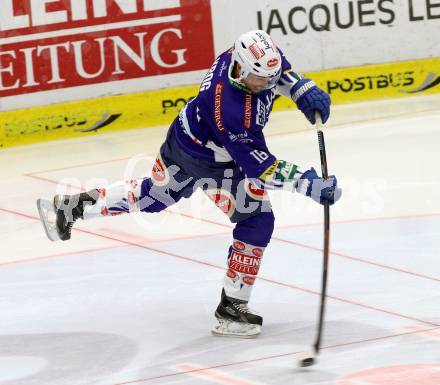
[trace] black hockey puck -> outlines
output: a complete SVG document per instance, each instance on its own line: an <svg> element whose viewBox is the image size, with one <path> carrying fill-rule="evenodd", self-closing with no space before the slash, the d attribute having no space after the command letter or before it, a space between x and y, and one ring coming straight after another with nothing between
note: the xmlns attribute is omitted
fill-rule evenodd
<svg viewBox="0 0 440 385"><path fill-rule="evenodd" d="M299 361L299 366L302 367L306 367L311 366L315 364L315 361L313 357L310 357L303 359Z"/></svg>

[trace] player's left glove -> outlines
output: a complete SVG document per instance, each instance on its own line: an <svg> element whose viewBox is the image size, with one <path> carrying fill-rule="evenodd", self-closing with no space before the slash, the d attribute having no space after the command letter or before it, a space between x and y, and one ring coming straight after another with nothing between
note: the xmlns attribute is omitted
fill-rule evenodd
<svg viewBox="0 0 440 385"><path fill-rule="evenodd" d="M333 174L326 180L318 176L313 166L311 169L304 172L299 180L296 188L297 192L310 197L315 201L321 204L327 203L331 206L340 199L342 193L341 189L337 187L337 179Z"/></svg>
<svg viewBox="0 0 440 385"><path fill-rule="evenodd" d="M324 124L329 118L331 101L330 96L325 92L316 86L315 82L305 78L298 81L292 88L290 92L292 98L296 103L298 107L312 124L316 124L315 114L317 110L320 114Z"/></svg>

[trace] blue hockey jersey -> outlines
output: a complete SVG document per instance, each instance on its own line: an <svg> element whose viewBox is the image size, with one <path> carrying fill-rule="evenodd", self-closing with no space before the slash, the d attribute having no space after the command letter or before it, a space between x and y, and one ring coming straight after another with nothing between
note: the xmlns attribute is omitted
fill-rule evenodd
<svg viewBox="0 0 440 385"><path fill-rule="evenodd" d="M215 61L201 84L198 95L181 110L175 126L177 141L186 152L195 157L218 162L229 162L233 160L249 178L259 178L276 162L276 157L270 153L263 134L263 130L269 118L276 95L283 95L291 97L290 92L293 85L302 78L292 71L290 64L281 52L283 73L276 87L256 94L251 93L231 80L231 49L221 54Z"/></svg>

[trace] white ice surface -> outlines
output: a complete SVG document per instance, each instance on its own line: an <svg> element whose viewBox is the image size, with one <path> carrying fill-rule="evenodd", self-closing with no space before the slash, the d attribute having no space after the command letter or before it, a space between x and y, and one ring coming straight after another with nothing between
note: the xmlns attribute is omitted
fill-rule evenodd
<svg viewBox="0 0 440 385"><path fill-rule="evenodd" d="M332 119L325 132L329 172L336 174L344 191L342 200L331 209L332 231L328 308L321 354L317 365L302 370L295 367L294 354L309 348L314 338L318 311L322 254L322 208L305 197L284 192L270 193L277 220L273 240L267 249L250 305L264 316L263 333L255 340L217 338L210 334L219 297L232 226L200 193L160 214L124 216L79 223L70 242L50 243L37 219L36 197L49 197L70 185L85 188L134 176L149 175L152 162L165 135L165 127L22 147L0 151L1 184L0 226L0 385L230 384L235 385L321 384L352 385L440 385L440 171L440 98L435 96L334 107ZM320 165L315 133L298 112L274 113L267 131L268 147L278 156L306 167Z"/></svg>

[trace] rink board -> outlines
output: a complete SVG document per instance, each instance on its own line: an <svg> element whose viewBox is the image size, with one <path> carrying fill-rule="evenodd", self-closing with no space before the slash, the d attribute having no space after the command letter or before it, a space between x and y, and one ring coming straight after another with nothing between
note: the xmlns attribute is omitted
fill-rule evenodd
<svg viewBox="0 0 440 385"><path fill-rule="evenodd" d="M0 148L4 148L40 142L72 138L111 132L170 124L182 106L197 94L198 85L188 86L85 100L0 113ZM306 73L306 77L313 78L319 86L330 94L335 104L438 93L440 89L440 58L429 59L383 64ZM275 101L274 110L296 109L295 103L286 98L279 98Z"/></svg>

